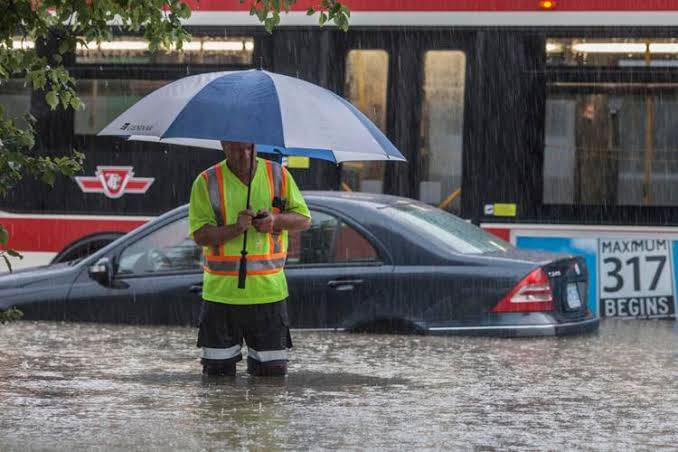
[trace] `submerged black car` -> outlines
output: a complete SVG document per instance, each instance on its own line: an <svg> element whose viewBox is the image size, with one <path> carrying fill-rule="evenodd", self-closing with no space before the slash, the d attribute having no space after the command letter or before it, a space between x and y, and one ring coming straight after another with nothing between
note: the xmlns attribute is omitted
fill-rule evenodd
<svg viewBox="0 0 678 452"><path fill-rule="evenodd" d="M391 196L336 192L306 192L305 196L313 217L311 229L290 235L286 272L290 291L289 314L292 328L451 334L485 334L515 336L551 335L581 333L598 329L598 321L587 308L587 271L582 257L522 251L453 215L415 200ZM0 309L16 307L23 311L26 319L39 319L146 324L196 324L202 287L201 251L188 236L188 207L180 207L124 236L90 256L80 260L15 272L0 277Z"/></svg>

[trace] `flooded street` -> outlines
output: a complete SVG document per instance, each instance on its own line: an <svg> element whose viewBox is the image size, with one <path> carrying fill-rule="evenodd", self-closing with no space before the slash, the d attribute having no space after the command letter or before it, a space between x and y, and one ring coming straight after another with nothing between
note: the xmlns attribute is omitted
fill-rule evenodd
<svg viewBox="0 0 678 452"><path fill-rule="evenodd" d="M0 449L190 449L425 448L593 448L597 449L672 448L678 443L678 327L675 322L631 321L605 321L598 334L583 337L511 340L476 338L369 335L297 332L288 379L261 380L248 377L241 362L235 379L202 381L194 329L21 322L0 327Z"/></svg>

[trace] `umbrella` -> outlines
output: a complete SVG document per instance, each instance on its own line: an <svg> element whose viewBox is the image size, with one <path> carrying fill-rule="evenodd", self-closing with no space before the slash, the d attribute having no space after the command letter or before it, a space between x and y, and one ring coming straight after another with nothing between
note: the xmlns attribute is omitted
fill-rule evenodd
<svg viewBox="0 0 678 452"><path fill-rule="evenodd" d="M330 91L303 80L257 69L252 70L206 73L182 78L160 88L143 98L115 119L97 135L119 136L131 139L221 149L220 141L231 141L255 143L258 151L323 159L333 162L377 160L405 161L404 157L376 126L351 103ZM240 287L244 287L246 272L246 253L247 234L245 231L240 269Z"/></svg>

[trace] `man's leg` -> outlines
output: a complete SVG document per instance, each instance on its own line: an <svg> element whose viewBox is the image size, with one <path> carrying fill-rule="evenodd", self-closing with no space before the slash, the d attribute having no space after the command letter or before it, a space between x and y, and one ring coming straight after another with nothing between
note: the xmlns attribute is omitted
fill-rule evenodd
<svg viewBox="0 0 678 452"><path fill-rule="evenodd" d="M256 376L285 376L287 372L288 353L287 349L292 347L287 314L287 305L285 300L277 302L250 306L247 318L247 327L245 331L245 340L248 347L247 370L249 374Z"/></svg>
<svg viewBox="0 0 678 452"><path fill-rule="evenodd" d="M225 304L207 301L202 301L197 346L202 348L201 362L203 366L203 374L210 376L235 376L236 370L236 363L242 359L241 350L242 334L237 322L238 314L233 312L235 307Z"/></svg>

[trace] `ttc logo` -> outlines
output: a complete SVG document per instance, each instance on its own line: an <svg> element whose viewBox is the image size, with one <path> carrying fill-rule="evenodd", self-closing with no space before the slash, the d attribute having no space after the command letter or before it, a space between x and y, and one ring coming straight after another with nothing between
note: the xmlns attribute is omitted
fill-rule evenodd
<svg viewBox="0 0 678 452"><path fill-rule="evenodd" d="M156 178L148 178L134 177L133 167L129 166L98 166L94 177L88 176L81 176L75 177L76 182L84 193L102 193L109 198L114 199L122 197L125 193L134 194L141 194L146 193Z"/></svg>

